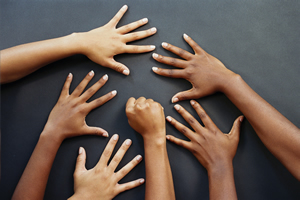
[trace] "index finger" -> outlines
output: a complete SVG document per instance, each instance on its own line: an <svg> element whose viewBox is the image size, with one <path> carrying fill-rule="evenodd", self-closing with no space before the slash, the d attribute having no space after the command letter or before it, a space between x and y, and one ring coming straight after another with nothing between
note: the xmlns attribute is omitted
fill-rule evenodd
<svg viewBox="0 0 300 200"><path fill-rule="evenodd" d="M163 48L177 55L186 60L188 60L194 55L189 52L180 48L165 42L163 42L162 45Z"/></svg>
<svg viewBox="0 0 300 200"><path fill-rule="evenodd" d="M118 23L121 19L125 13L127 11L128 7L129 6L125 5L117 12L117 14L107 23L113 25L115 27L116 27Z"/></svg>
<svg viewBox="0 0 300 200"><path fill-rule="evenodd" d="M126 109L129 107L133 107L136 100L134 97L130 97L127 102L126 105Z"/></svg>

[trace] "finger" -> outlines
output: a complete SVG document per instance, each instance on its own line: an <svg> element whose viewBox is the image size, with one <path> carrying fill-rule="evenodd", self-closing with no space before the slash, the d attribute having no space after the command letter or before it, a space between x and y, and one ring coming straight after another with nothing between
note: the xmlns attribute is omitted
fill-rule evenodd
<svg viewBox="0 0 300 200"><path fill-rule="evenodd" d="M214 129L218 129L218 128L207 114L206 112L199 103L194 100L191 100L190 102L193 107L196 111L202 122L203 122L204 126L211 130Z"/></svg>
<svg viewBox="0 0 300 200"><path fill-rule="evenodd" d="M109 164L109 168L113 173L124 156L130 146L132 142L130 139L128 139L124 141L121 147L120 147L115 155Z"/></svg>
<svg viewBox="0 0 300 200"><path fill-rule="evenodd" d="M92 135L96 135L101 136L108 137L109 135L107 131L99 127L93 127L87 126L84 131L85 134Z"/></svg>
<svg viewBox="0 0 300 200"><path fill-rule="evenodd" d="M165 42L163 42L162 45L163 48L177 55L186 60L192 59L190 58L194 55L189 52L180 48Z"/></svg>
<svg viewBox="0 0 300 200"><path fill-rule="evenodd" d="M183 70L175 69L161 69L163 68L152 67L153 72L154 72L159 75L172 78L184 78L185 76L184 77L184 72Z"/></svg>
<svg viewBox="0 0 300 200"><path fill-rule="evenodd" d="M139 155L137 156L128 163L121 169L116 173L117 179L118 181L122 179L124 177L136 166L142 161L142 157L143 156Z"/></svg>
<svg viewBox="0 0 300 200"><path fill-rule="evenodd" d="M85 102L91 97L106 83L108 79L108 75L107 74L105 75L100 79L91 87L82 94L80 98Z"/></svg>
<svg viewBox="0 0 300 200"><path fill-rule="evenodd" d="M133 107L135 103L136 99L134 97L130 97L127 102L126 105L126 109L129 108Z"/></svg>
<svg viewBox="0 0 300 200"><path fill-rule="evenodd" d="M112 26L116 27L118 23L121 19L125 13L127 11L128 7L127 5L124 5L117 13L109 22L108 24L112 25Z"/></svg>
<svg viewBox="0 0 300 200"><path fill-rule="evenodd" d="M230 132L229 131L229 136L238 140L239 138L241 125L244 118L244 116L239 116L235 121Z"/></svg>
<svg viewBox="0 0 300 200"><path fill-rule="evenodd" d="M195 131L201 131L203 127L202 126L192 115L181 106L178 104L177 103L174 107L177 112L184 118Z"/></svg>
<svg viewBox="0 0 300 200"><path fill-rule="evenodd" d="M152 28L147 30L136 32L130 33L123 36L124 39L126 43L129 42L130 42L142 39L152 35L156 33L157 31L158 30L154 27Z"/></svg>
<svg viewBox="0 0 300 200"><path fill-rule="evenodd" d="M73 76L70 72L67 77L61 92L60 98L63 97L65 97L69 95L69 91Z"/></svg>
<svg viewBox="0 0 300 200"><path fill-rule="evenodd" d="M139 179L137 180L121 184L118 185L118 194L127 190L129 190L138 186L142 185L145 181L144 179Z"/></svg>
<svg viewBox="0 0 300 200"><path fill-rule="evenodd" d="M169 65L180 68L186 68L186 61L179 59L174 58L172 57L168 57L156 54L157 53L153 53L152 56L155 60L161 63Z"/></svg>
<svg viewBox="0 0 300 200"><path fill-rule="evenodd" d="M117 31L121 34L125 34L130 32L148 23L148 19L146 18L142 18L144 19L139 20L123 26L117 29Z"/></svg>
<svg viewBox="0 0 300 200"><path fill-rule="evenodd" d="M108 93L105 95L101 97L96 99L89 103L87 103L88 109L87 107L88 111L89 112L94 109L102 105L110 100L116 96L117 92L118 91L114 90L113 91Z"/></svg>
<svg viewBox="0 0 300 200"><path fill-rule="evenodd" d="M171 103L175 103L183 100L191 99L195 99L199 97L199 96L195 88L194 87L189 90L181 92L178 93L173 96L171 101L173 102Z"/></svg>
<svg viewBox="0 0 300 200"><path fill-rule="evenodd" d="M166 118L169 123L174 126L177 130L183 134L188 138L191 140L193 139L195 135L193 131L192 131L188 128L170 116L167 116Z"/></svg>
<svg viewBox="0 0 300 200"><path fill-rule="evenodd" d="M79 153L77 158L76 165L74 173L74 176L78 176L79 175L83 172L87 170L85 166L86 160L86 153L83 147L80 147L79 150L78 154Z"/></svg>
<svg viewBox="0 0 300 200"><path fill-rule="evenodd" d="M107 166L108 161L110 158L115 146L117 142L119 137L118 134L114 134L109 141L104 150L101 156L99 161L96 166L97 167L102 168Z"/></svg>
<svg viewBox="0 0 300 200"><path fill-rule="evenodd" d="M156 48L154 45L126 45L125 48L124 53L143 53L147 52L152 51Z"/></svg>
<svg viewBox="0 0 300 200"><path fill-rule="evenodd" d="M193 39L186 34L183 35L183 36L186 42L189 44L196 54L201 54L206 52L193 40Z"/></svg>
<svg viewBox="0 0 300 200"><path fill-rule="evenodd" d="M129 75L130 72L128 68L123 64L116 61L113 58L111 59L107 62L107 66L106 67L110 68L125 75Z"/></svg>
<svg viewBox="0 0 300 200"><path fill-rule="evenodd" d="M171 135L168 135L166 136L167 140L168 140L176 144L185 148L189 150L191 149L191 143L187 141L180 139L177 138Z"/></svg>
<svg viewBox="0 0 300 200"><path fill-rule="evenodd" d="M147 100L146 99L145 97L140 97L136 100L135 104L142 103L143 103Z"/></svg>
<svg viewBox="0 0 300 200"><path fill-rule="evenodd" d="M93 77L94 76L94 72L93 70L89 72L86 76L81 82L75 89L71 95L76 97L80 96L83 91L87 85Z"/></svg>

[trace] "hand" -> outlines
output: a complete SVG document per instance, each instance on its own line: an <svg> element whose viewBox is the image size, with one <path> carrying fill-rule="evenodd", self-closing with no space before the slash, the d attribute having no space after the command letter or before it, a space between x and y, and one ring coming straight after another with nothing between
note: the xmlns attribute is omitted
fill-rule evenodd
<svg viewBox="0 0 300 200"><path fill-rule="evenodd" d="M162 56L154 53L153 58L157 61L169 65L171 65L182 69L164 69L153 67L153 71L158 74L163 76L175 78L183 78L189 81L193 86L190 90L178 93L171 98L173 103L183 100L190 99L195 99L212 94L218 91L222 91L226 84L230 79L235 73L229 70L216 58L206 52L194 41L188 36L184 33L184 38L187 43L191 46L195 53L195 54L190 53L182 49L166 43L164 42L162 43L162 47L181 57L186 60L177 59L169 57Z"/></svg>
<svg viewBox="0 0 300 200"><path fill-rule="evenodd" d="M117 183L132 170L143 158L139 155L137 156L125 166L117 172L114 172L126 152L131 144L131 140L128 139L124 142L108 165L108 163L114 148L118 140L118 136L116 133L110 140L102 154L100 159L96 166L92 169L88 170L85 168L86 156L85 150L81 147L80 147L75 170L74 175L74 188L75 194L69 199L87 199L91 200L98 199L104 200L108 199L112 199L120 193L138 186L144 183L144 179L140 179L130 182L122 184Z"/></svg>
<svg viewBox="0 0 300 200"><path fill-rule="evenodd" d="M214 168L218 168L226 165L231 164L236 152L238 145L240 128L243 116L238 117L235 121L231 130L228 134L223 134L213 122L200 105L196 101L192 100L191 104L196 111L203 123L204 127L190 114L182 107L178 104L174 106L174 107L191 126L195 130L193 131L191 130L177 121L173 118L168 115L167 120L169 122L178 130L191 140L190 142L182 140L170 135L167 135L167 139L172 142L185 148L192 152L201 164L206 168L209 173Z"/></svg>
<svg viewBox="0 0 300 200"><path fill-rule="evenodd" d="M83 91L94 75L94 71L88 72L88 74L76 88L70 96L69 90L73 75L70 73L67 78L63 87L61 94L57 103L52 110L49 116L42 135L45 134L50 134L56 137L61 141L66 138L71 137L87 134L94 134L103 136L108 137L108 133L101 128L95 127L91 127L86 124L85 118L88 113L92 110L102 105L111 99L116 95L116 91L113 91L107 94L88 103L86 101L91 97L105 84L108 79L108 75L105 75L97 82L91 87L83 93Z"/></svg>
<svg viewBox="0 0 300 200"><path fill-rule="evenodd" d="M151 99L145 99L144 97L140 97L140 98L136 100L135 98L131 97L128 101L126 105L126 114L128 118L129 123L132 128L143 136L143 138L162 139L165 141L165 119L164 115L163 108L160 104L156 102Z"/></svg>
<svg viewBox="0 0 300 200"><path fill-rule="evenodd" d="M118 54L129 53L142 53L151 51L155 49L155 46L151 45L144 46L138 45L127 45L126 43L134 41L139 40L152 35L156 33L156 28L152 28L148 30L131 33L128 33L147 23L149 19L145 18L140 20L121 27L116 29L118 23L128 8L125 4L119 11L107 24L103 26L84 33L79 34L80 48L81 53L86 55L90 59L95 62L105 67L107 67L127 75L130 73L128 68L123 64L115 61L114 56Z"/></svg>

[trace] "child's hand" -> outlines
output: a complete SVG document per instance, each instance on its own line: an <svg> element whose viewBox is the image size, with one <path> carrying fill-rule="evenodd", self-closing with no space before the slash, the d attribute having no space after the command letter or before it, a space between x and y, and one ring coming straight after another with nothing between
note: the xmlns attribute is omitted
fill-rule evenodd
<svg viewBox="0 0 300 200"><path fill-rule="evenodd" d="M196 101L192 100L191 104L196 111L202 121L204 125L203 127L190 113L188 113L185 109L179 105L175 105L175 108L182 116L191 126L195 130L193 131L183 125L173 118L168 115L167 120L169 122L178 130L192 141L186 141L182 140L170 135L167 135L167 139L174 143L183 147L187 149L192 152L202 165L206 168L208 172L217 168L221 169L228 165L232 165L232 161L236 153L237 148L239 140L240 126L243 119L243 116L238 117L235 121L231 130L229 134L223 134L213 122L200 105Z"/></svg>
<svg viewBox="0 0 300 200"><path fill-rule="evenodd" d="M162 45L164 48L181 57L186 60L177 59L169 57L162 56L154 53L153 56L154 59L159 62L177 67L182 69L164 69L153 67L153 71L158 74L163 76L175 78L183 78L189 81L193 86L193 88L187 91L176 93L172 98L173 103L183 100L190 99L195 99L212 94L218 91L222 91L226 87L226 83L235 73L227 69L218 59L204 51L199 45L188 36L184 33L184 38L187 43L191 46L195 53L196 54L192 54L180 48L174 46L170 44L164 43Z"/></svg>
<svg viewBox="0 0 300 200"><path fill-rule="evenodd" d="M108 79L108 75L105 75L97 82L94 85L84 92L83 91L94 75L94 71L90 71L86 76L73 92L72 94L69 94L69 90L72 79L72 74L69 74L66 80L62 90L61 94L57 103L50 113L49 117L42 134L51 134L51 137L56 137L60 142L66 138L87 134L94 134L103 136L108 137L108 133L101 128L95 127L91 127L86 124L85 118L90 111L102 105L111 99L116 95L116 91L113 91L107 94L88 103L86 101L90 98L105 84Z"/></svg>
<svg viewBox="0 0 300 200"><path fill-rule="evenodd" d="M136 100L135 98L131 97L128 101L126 105L126 114L128 118L128 122L133 129L142 135L144 139L148 139L148 138L152 140L161 139L165 141L165 120L163 108L160 104L156 102L151 99L145 99L143 96Z"/></svg>
<svg viewBox="0 0 300 200"><path fill-rule="evenodd" d="M125 166L115 173L115 171L118 165L131 144L131 140L126 139L115 155L111 161L109 162L110 157L118 140L118 136L116 133L110 140L102 154L100 159L96 166L93 169L87 170L85 166L86 158L86 154L84 149L80 147L75 170L74 175L74 195L69 199L87 199L92 200L96 199L107 200L113 199L114 197L120 193L138 186L144 183L144 179L140 179L122 184L117 183L132 170L143 158L139 155L137 156Z"/></svg>
<svg viewBox="0 0 300 200"><path fill-rule="evenodd" d="M103 26L84 33L78 33L80 46L79 51L93 61L105 67L107 67L124 74L127 75L130 73L128 68L123 64L115 61L114 56L119 54L126 53L142 53L151 51L155 49L155 46L151 45L127 45L128 42L139 40L152 35L156 33L156 28L152 28L148 30L131 33L128 33L147 23L149 19L145 18L140 20L121 27L116 29L118 23L128 8L125 4L119 11L107 24Z"/></svg>

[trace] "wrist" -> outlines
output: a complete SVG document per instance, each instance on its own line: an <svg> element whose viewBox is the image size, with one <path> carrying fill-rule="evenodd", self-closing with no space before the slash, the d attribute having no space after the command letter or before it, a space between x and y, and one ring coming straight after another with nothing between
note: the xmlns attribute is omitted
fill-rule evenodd
<svg viewBox="0 0 300 200"><path fill-rule="evenodd" d="M209 177L219 177L219 178L227 176L229 174L233 173L233 166L232 162L220 162L218 163L217 163L209 167L208 168L207 170Z"/></svg>
<svg viewBox="0 0 300 200"><path fill-rule="evenodd" d="M220 91L226 95L231 92L231 91L234 87L238 87L240 84L242 80L242 77L238 74L231 72L233 73L229 75L224 78L224 82L223 80L222 83L220 87Z"/></svg>
<svg viewBox="0 0 300 200"><path fill-rule="evenodd" d="M63 141L66 138L61 137L61 133L60 135L57 131L53 130L48 130L44 129L40 135L39 141L40 140L44 140L48 142L52 142L53 143L58 144L60 145Z"/></svg>
<svg viewBox="0 0 300 200"><path fill-rule="evenodd" d="M165 146L166 144L166 132L164 131L160 131L162 132L151 133L147 133L143 134L144 145L147 146L157 146L157 147L161 146Z"/></svg>

